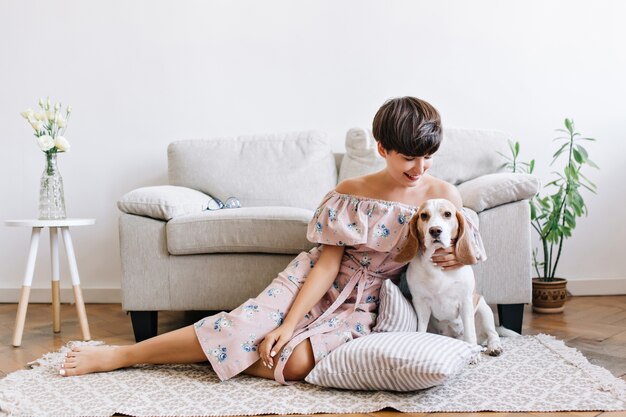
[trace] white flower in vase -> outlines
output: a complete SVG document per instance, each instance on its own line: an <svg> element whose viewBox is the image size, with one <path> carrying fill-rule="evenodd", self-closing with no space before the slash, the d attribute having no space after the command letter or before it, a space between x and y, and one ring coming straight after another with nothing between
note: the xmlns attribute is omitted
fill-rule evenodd
<svg viewBox="0 0 626 417"><path fill-rule="evenodd" d="M44 122L31 119L30 118L29 122L36 133L40 132L43 128L43 123Z"/></svg>
<svg viewBox="0 0 626 417"><path fill-rule="evenodd" d="M55 147L55 141L51 136L47 135L42 135L37 138L38 143L40 148L42 151L46 152Z"/></svg>
<svg viewBox="0 0 626 417"><path fill-rule="evenodd" d="M20 113L24 118L30 121L30 120L34 118L34 112L33 110L29 108Z"/></svg>
<svg viewBox="0 0 626 417"><path fill-rule="evenodd" d="M57 115L55 121L57 125L60 129L64 128L66 125L66 120L60 113L58 114Z"/></svg>
<svg viewBox="0 0 626 417"><path fill-rule="evenodd" d="M60 152L65 152L69 151L70 147L70 145L68 141L62 136L57 136L55 140L54 145Z"/></svg>
<svg viewBox="0 0 626 417"><path fill-rule="evenodd" d="M63 187L63 181L58 169L56 157L58 153L70 151L70 144L64 136L67 126L71 111L71 107L67 106L65 114L61 115L61 102L52 104L49 98L45 99L41 98L38 103L40 109L36 112L31 109L27 109L20 113L28 122L34 130L39 148L45 153L46 165L40 180L39 219L61 219L66 218L66 214Z"/></svg>

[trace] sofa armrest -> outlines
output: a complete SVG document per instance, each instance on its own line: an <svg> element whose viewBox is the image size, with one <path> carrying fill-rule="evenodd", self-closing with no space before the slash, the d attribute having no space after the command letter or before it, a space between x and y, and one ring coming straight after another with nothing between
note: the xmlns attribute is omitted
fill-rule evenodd
<svg viewBox="0 0 626 417"><path fill-rule="evenodd" d="M199 191L185 187L165 185L167 186L160 186L144 187L133 190L121 197L117 204L118 208L124 213L137 215L167 221L173 218L191 214L198 213L207 209L211 197Z"/></svg>
<svg viewBox="0 0 626 417"><path fill-rule="evenodd" d="M481 262L472 266L476 279L476 291L484 296L487 303L492 304L520 304L529 303L531 299L532 256L531 241L530 206L527 199L486 210L479 214L480 224L480 232L488 258L485 262Z"/></svg>
<svg viewBox="0 0 626 417"><path fill-rule="evenodd" d="M530 174L510 173L498 173L481 176L463 183L457 186L463 201L463 205L472 209L478 213L494 207L513 202L529 199L536 195L540 187L540 182L538 178Z"/></svg>
<svg viewBox="0 0 626 417"><path fill-rule="evenodd" d="M122 308L127 311L154 311L171 309L170 256L167 250L166 227L167 222L146 217L127 214L121 214L119 221L121 272Z"/></svg>

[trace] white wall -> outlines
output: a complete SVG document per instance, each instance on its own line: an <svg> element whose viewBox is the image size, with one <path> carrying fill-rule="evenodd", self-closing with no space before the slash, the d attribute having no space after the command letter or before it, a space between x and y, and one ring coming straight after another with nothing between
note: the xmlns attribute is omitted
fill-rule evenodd
<svg viewBox="0 0 626 417"><path fill-rule="evenodd" d="M2 151L0 155L0 220L37 216L38 184L45 160L19 111L35 105L41 95L73 105L74 111L66 136L73 146L71 152L59 156L69 216L97 218L97 225L73 230L83 286L93 299L99 295L89 289L119 289L120 275L116 199L135 187L166 183L166 146L172 140L316 128L329 132L335 150L343 150L343 138L348 127L369 125L377 108L389 97L415 94L438 107L447 126L494 128L508 131L523 143L523 158L537 157L541 175L546 179L555 130L566 116L574 118L580 131L599 140L588 148L601 170L588 173L598 186L599 194L587 198L590 216L579 221L574 240L567 242L559 275L598 282L626 277L621 246L626 238L626 229L619 220L626 205L623 158L626 153L626 55L624 51L626 6L620 1L359 1L74 1L0 1L0 118ZM0 290L20 288L30 231L0 226ZM49 288L47 231L40 249L34 287Z"/></svg>

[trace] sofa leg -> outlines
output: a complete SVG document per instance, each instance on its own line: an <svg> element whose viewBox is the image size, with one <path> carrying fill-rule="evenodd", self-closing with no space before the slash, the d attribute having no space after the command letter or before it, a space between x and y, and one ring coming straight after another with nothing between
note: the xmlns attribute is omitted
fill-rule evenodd
<svg viewBox="0 0 626 417"><path fill-rule="evenodd" d="M132 325L136 342L140 342L157 335L158 326L158 311L130 311Z"/></svg>
<svg viewBox="0 0 626 417"><path fill-rule="evenodd" d="M524 308L524 304L498 304L497 307L500 325L506 328L514 331L520 334L522 333L522 328Z"/></svg>

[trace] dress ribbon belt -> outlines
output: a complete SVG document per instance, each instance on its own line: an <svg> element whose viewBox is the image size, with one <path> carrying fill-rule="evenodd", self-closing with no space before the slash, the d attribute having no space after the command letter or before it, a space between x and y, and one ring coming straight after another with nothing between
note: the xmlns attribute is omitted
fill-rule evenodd
<svg viewBox="0 0 626 417"><path fill-rule="evenodd" d="M305 339L317 334L326 333L333 330L333 327L328 326L325 319L338 309L352 293L354 288L357 287L357 294L353 309L345 311L336 316L339 319L345 318L355 311L361 301L368 278L372 276L383 279L387 276L375 272L369 271L366 265L362 265L353 255L345 254L354 263L357 268L351 276L348 282L337 298L319 317L302 329L295 333L294 337L284 346L282 356L275 359L275 369L274 374L276 381L282 384L291 384L284 380L283 371L289 356L294 348Z"/></svg>

